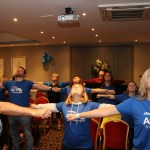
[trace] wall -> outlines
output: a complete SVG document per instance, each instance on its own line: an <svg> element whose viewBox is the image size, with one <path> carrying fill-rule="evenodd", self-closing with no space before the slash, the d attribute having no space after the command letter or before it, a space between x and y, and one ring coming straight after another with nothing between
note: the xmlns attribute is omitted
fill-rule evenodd
<svg viewBox="0 0 150 150"><path fill-rule="evenodd" d="M146 69L150 68L150 44L135 44L134 47L134 79L136 83L138 83L139 86L140 79L139 76L143 74Z"/></svg>
<svg viewBox="0 0 150 150"><path fill-rule="evenodd" d="M56 72L60 74L60 81L68 81L70 78L70 50L69 46L36 46L32 47L14 47L4 48L0 48L0 57L3 58L4 58L4 69L5 67L4 74L5 72L4 76L10 78L12 74L11 73L11 58L14 57L22 56L26 56L27 66L27 78L28 78L34 81L49 81L50 79L50 75L54 72ZM48 65L43 65L42 62L42 57L43 51L44 51L50 55L51 55L53 59L52 60Z"/></svg>
<svg viewBox="0 0 150 150"><path fill-rule="evenodd" d="M98 59L99 59L106 62L110 65L112 72L113 77L114 75L114 79L128 81L133 80L133 54L134 48L133 50L133 45L125 45L117 46L119 45L115 45L111 46L103 46L99 47L93 46L81 46L71 47L71 76L75 75L73 74L78 74L84 79L88 79L92 77L91 70L91 65Z"/></svg>
<svg viewBox="0 0 150 150"><path fill-rule="evenodd" d="M111 51L112 50L107 50L107 54L103 52L108 48L106 47L101 48L99 47L95 47L94 49L100 52L96 53L93 53L93 49L88 46L80 48L81 49L76 48L76 51L72 52L70 53L70 47L68 46L46 46L24 47L18 47L0 48L0 58L4 58L5 62L4 67L5 65L5 76L7 77L11 77L11 57L24 56L28 57L27 58L27 70L28 72L27 77L32 80L37 81L50 81L49 77L53 72L57 72L61 75L60 77L60 81L69 81L73 74L79 73L85 75L82 77L87 77L87 78L91 77L90 70L90 66L92 61L93 62L99 57L103 55L105 60L104 61L109 59L110 57L109 63L116 63L114 57L117 57L119 60L116 62L121 62L122 59L127 61L130 60L129 68L132 64L133 65L133 69L131 66L132 72L131 70L129 71L133 73L133 80L137 82L137 85L140 82L139 75L142 75L145 70L150 67L150 58L149 60L150 52L150 44L135 44L133 48L133 58L131 57L126 57L125 52L124 54L126 48L123 48L124 50L118 54L119 48L116 51L112 56ZM50 63L50 64L45 66L41 63L43 50L44 51L45 51L53 57L53 59ZM80 60L80 67L79 65L80 71L76 72L75 68L71 67L72 63L75 59L79 62ZM119 67L120 68L116 68L115 72L120 76L119 73L122 75L124 71ZM73 54L78 53L79 56L80 54L82 59L80 59ZM87 63L89 68L84 67L84 69L83 70L84 63ZM131 73L130 75L129 73L128 78L131 77ZM125 63L123 65L129 66ZM111 48L115 50L115 47ZM133 59L133 62L131 62L131 59ZM88 54L87 56L87 52L88 50Z"/></svg>

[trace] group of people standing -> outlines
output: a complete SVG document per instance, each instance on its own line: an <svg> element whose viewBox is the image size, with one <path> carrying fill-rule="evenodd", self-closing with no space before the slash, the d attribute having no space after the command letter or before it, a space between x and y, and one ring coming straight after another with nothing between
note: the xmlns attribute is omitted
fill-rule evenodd
<svg viewBox="0 0 150 150"><path fill-rule="evenodd" d="M31 81L25 79L26 70L20 66L16 73L14 80L10 80L2 83L0 87L8 90L9 100L10 102L23 107L29 107L29 102L30 90L34 88L47 91L47 96L49 99L49 104L40 104L38 105L32 104L31 107L42 111L34 114L35 115L41 115L42 117L46 117L50 115L50 111L57 113L62 112L64 120L65 128L63 141L62 146L62 150L92 150L93 146L90 134L90 118L103 117L111 115L120 114L122 115L122 119L129 123L134 129L133 150L148 150L150 145L146 137L149 137L149 116L150 112L149 105L150 73L150 69L146 70L141 79L139 90L140 95L136 98L137 87L135 82L128 83L127 92L119 95L115 95L115 88L113 85L113 80L112 76L110 72L101 72L100 78L82 81L79 76L75 76L71 82L63 82L65 83L58 82L59 77L56 73L52 75L52 82L44 82L44 84L38 84ZM31 118L24 116L9 116L9 121L14 150L19 149L19 140L18 127L20 123L24 130L28 150L33 149L33 139L31 133ZM85 88L82 83L95 82L102 84L100 88ZM87 94L90 93L99 93L97 96L98 99L97 102L93 102L89 101ZM58 128L62 127L59 121L60 117L58 114ZM100 105L104 103L113 105L105 108L105 105ZM66 100L61 99L61 95L66 95ZM27 115L33 116L32 112L31 114L24 114ZM72 87L65 87L69 85ZM145 139L143 142L143 138ZM48 113L47 108L49 111Z"/></svg>

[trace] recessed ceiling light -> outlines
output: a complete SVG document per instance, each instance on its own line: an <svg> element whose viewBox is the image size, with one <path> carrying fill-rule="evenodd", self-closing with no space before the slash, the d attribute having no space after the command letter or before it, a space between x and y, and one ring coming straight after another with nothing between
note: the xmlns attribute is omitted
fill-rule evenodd
<svg viewBox="0 0 150 150"><path fill-rule="evenodd" d="M19 20L16 18L14 18L13 21L16 22Z"/></svg>
<svg viewBox="0 0 150 150"><path fill-rule="evenodd" d="M90 30L94 31L96 29L93 28Z"/></svg>
<svg viewBox="0 0 150 150"><path fill-rule="evenodd" d="M135 42L139 41L137 40L136 38Z"/></svg>
<svg viewBox="0 0 150 150"><path fill-rule="evenodd" d="M83 16L86 16L86 13L82 13Z"/></svg>
<svg viewBox="0 0 150 150"><path fill-rule="evenodd" d="M98 34L95 34L96 37L98 37Z"/></svg>
<svg viewBox="0 0 150 150"><path fill-rule="evenodd" d="M67 42L64 41L63 43L65 44Z"/></svg>
<svg viewBox="0 0 150 150"><path fill-rule="evenodd" d="M54 35L52 38L53 39L55 39Z"/></svg>
<svg viewBox="0 0 150 150"><path fill-rule="evenodd" d="M103 41L99 40L100 43Z"/></svg>
<svg viewBox="0 0 150 150"><path fill-rule="evenodd" d="M45 32L41 31L41 35L42 34Z"/></svg>

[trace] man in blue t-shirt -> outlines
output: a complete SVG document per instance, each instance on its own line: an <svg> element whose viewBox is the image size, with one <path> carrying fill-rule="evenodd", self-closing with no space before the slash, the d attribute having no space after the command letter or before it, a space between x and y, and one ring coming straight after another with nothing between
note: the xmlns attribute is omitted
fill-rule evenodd
<svg viewBox="0 0 150 150"><path fill-rule="evenodd" d="M41 84L37 84L29 80L24 79L26 75L26 71L23 67L19 67L16 72L13 80L9 80L4 82L1 84L0 83L0 88L3 88L8 90L9 102L10 102L17 105L25 107L29 107L30 102L29 99L30 95L30 91L33 87L34 89L47 90L51 90L51 87ZM19 116L10 116L9 119L10 128L11 132L13 146L13 150L18 150L19 148L19 133L18 135L19 125L21 125L24 131L25 136L26 140L27 148L28 150L32 150L33 148L33 140L31 132L31 117Z"/></svg>

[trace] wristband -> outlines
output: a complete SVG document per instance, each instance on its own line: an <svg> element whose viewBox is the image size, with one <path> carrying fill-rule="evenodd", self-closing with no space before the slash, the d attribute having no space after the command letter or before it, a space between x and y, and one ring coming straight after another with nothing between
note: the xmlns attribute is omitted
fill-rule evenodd
<svg viewBox="0 0 150 150"><path fill-rule="evenodd" d="M80 118L80 114L78 112L76 115L76 119Z"/></svg>

